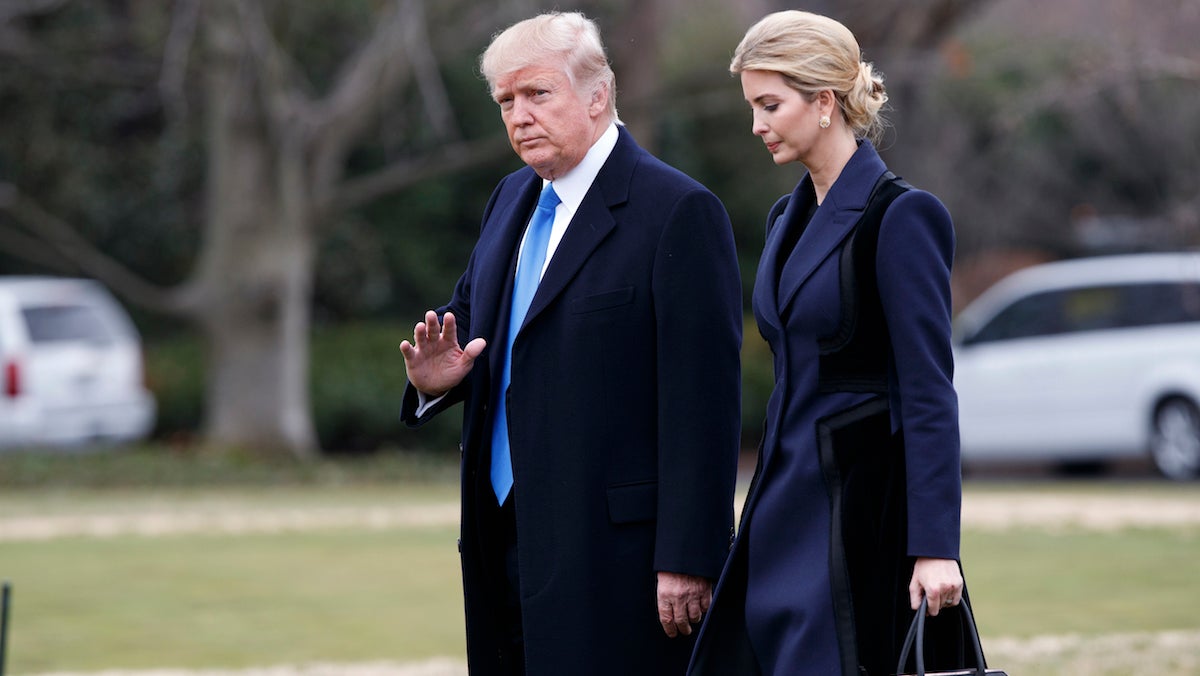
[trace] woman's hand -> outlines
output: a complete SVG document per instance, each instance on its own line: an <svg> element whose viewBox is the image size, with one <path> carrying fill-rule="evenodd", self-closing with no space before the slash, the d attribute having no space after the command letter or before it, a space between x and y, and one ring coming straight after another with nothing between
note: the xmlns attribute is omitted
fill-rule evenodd
<svg viewBox="0 0 1200 676"><path fill-rule="evenodd" d="M918 558L915 564L912 580L909 585L911 608L917 610L923 597L928 599L928 615L937 616L941 609L956 605L961 601L964 583L958 561L951 559Z"/></svg>

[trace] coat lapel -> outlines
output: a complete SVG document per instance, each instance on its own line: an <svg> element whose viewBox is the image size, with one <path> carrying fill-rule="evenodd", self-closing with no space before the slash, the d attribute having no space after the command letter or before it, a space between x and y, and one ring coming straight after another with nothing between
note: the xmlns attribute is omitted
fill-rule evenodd
<svg viewBox="0 0 1200 676"><path fill-rule="evenodd" d="M754 287L754 301L762 320L775 329L781 328L778 281L780 277L778 270L779 252L786 239L786 234L791 227L800 227L798 221L807 210L811 195L811 179L806 174L789 197L785 208L781 214L775 217L775 222L768 225L768 229L762 255L760 259ZM776 206L771 213L775 214Z"/></svg>
<svg viewBox="0 0 1200 676"><path fill-rule="evenodd" d="M522 326L522 331L558 296L584 265L592 253L617 225L611 211L613 207L627 201L633 169L637 163L639 148L624 127L619 127L619 139L611 154L600 171L571 221L540 282Z"/></svg>
<svg viewBox="0 0 1200 676"><path fill-rule="evenodd" d="M818 208L795 249L787 260L779 283L778 307L780 316L785 314L789 305L812 274L846 238L864 210L874 184L886 168L869 141L862 142ZM797 224L784 221L781 226L793 227Z"/></svg>
<svg viewBox="0 0 1200 676"><path fill-rule="evenodd" d="M472 330L474 335L485 337L491 344L500 333L500 325L506 323L510 309L514 274L519 243L534 209L543 181L530 170L514 175L514 180L522 181L515 190L516 197L505 204L496 204L497 214L487 220L494 225L481 234L482 240L477 250L482 253L476 263L480 269L472 282L479 285L473 305ZM491 370L494 374L499 365L498 360L504 353L503 349L488 350Z"/></svg>

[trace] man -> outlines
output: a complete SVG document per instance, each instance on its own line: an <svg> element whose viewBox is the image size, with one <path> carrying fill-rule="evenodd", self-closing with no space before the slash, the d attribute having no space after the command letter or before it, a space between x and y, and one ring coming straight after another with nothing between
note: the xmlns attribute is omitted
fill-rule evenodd
<svg viewBox="0 0 1200 676"><path fill-rule="evenodd" d="M496 37L480 61L514 149L527 166L500 181L485 210L478 243L447 307L428 313L402 348L408 377L401 418L416 427L455 403L464 402L461 541L469 664L473 674L596 675L681 675L729 546L740 415L741 288L731 228L722 204L702 186L641 150L617 121L613 77L595 24L576 13L551 13L518 23Z"/></svg>

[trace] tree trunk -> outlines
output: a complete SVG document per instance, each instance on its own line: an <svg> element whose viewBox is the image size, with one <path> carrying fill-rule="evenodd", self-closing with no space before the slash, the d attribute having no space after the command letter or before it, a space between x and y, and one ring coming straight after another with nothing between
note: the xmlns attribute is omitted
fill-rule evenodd
<svg viewBox="0 0 1200 676"><path fill-rule="evenodd" d="M317 447L308 394L309 318L314 269L314 214L305 189L304 140L295 129L273 127L266 118L257 82L247 65L246 47L230 14L210 12L207 112L208 158L206 244L197 272L200 300L196 315L209 340L209 379L207 383L205 433L209 442L264 452L287 452L303 458L312 455Z"/></svg>
<svg viewBox="0 0 1200 676"><path fill-rule="evenodd" d="M616 33L621 38L610 43L619 96L617 102L622 120L641 146L653 152L658 150L658 122L660 118L656 106L661 104L662 88L661 80L663 0L642 0L637 10L626 13Z"/></svg>
<svg viewBox="0 0 1200 676"><path fill-rule="evenodd" d="M138 51L140 40L113 43L121 58L91 59L86 49L62 64L104 62L94 70L118 85L117 101L156 101L163 96L170 120L163 149L187 151L170 136L184 137L187 101L204 101L206 168L202 244L194 269L184 282L169 290L149 282L105 253L64 220L41 208L15 186L0 180L0 214L14 214L23 224L16 229L0 218L0 247L62 269L100 279L131 303L193 323L204 333L207 350L204 436L212 445L240 447L259 454L286 453L305 458L317 451L308 384L310 311L321 227L336 222L336 215L422 181L492 162L510 153L504 135L463 141L456 132L424 12L426 0L380 3L373 31L342 64L324 97L314 98L313 85L273 35L271 16L288 12L287 5L256 0L186 0L159 15L148 8L137 30L171 24L162 73L146 69ZM396 159L373 171L346 177L347 156L387 107L409 97L407 89L424 98L437 144ZM137 104L138 134L150 126L154 105ZM192 69L203 75L203 94L184 87ZM42 3L13 15L53 13L56 3ZM457 25L445 27L464 48L469 42ZM4 10L0 10L0 32L10 32ZM43 51L30 49L28 59L38 61ZM39 61L37 72L57 72ZM128 16L111 20L123 27ZM493 24L473 14L471 21ZM198 50L194 36L204 37Z"/></svg>

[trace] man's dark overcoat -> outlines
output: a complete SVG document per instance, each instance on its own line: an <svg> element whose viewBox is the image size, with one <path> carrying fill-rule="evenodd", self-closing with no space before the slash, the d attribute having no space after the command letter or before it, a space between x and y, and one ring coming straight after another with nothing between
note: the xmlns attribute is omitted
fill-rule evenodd
<svg viewBox="0 0 1200 676"><path fill-rule="evenodd" d="M668 639L656 618L656 570L717 578L729 549L740 420L739 354L742 322L740 280L730 223L721 203L701 185L648 154L621 127L617 144L572 220L543 277L513 347L508 404L526 665L529 676L683 674L693 642L690 638ZM485 210L479 241L447 307L457 317L460 345L481 336L489 343L466 380L418 420L416 391L408 385L401 417L416 426L455 403L463 402L461 558L463 569L469 663L473 674L493 674L498 647L504 642L491 594L485 589L487 557L480 520L486 500L495 501L489 482L492 387L498 375L519 242L543 182L528 166L502 179Z"/></svg>

